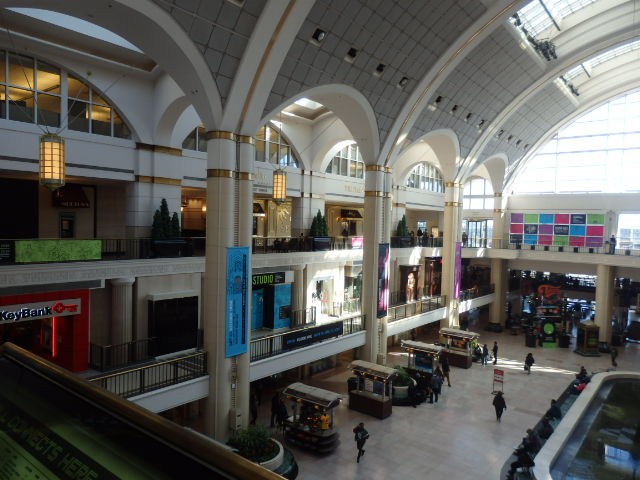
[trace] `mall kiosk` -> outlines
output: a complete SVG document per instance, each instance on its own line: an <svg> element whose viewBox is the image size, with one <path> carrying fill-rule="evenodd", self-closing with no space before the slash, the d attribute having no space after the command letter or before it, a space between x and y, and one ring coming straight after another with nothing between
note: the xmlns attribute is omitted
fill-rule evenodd
<svg viewBox="0 0 640 480"><path fill-rule="evenodd" d="M331 453L338 446L339 432L334 428L333 409L341 402L342 395L298 382L290 385L283 390L282 395L286 404L292 404L293 415L284 422L284 439L288 443L319 454Z"/></svg>
<svg viewBox="0 0 640 480"><path fill-rule="evenodd" d="M439 332L442 339L442 343L446 344L448 348L440 355L446 356L451 366L455 366L463 368L470 368L473 362L472 358L473 352L472 344L481 336L477 333L453 328L442 328Z"/></svg>
<svg viewBox="0 0 640 480"><path fill-rule="evenodd" d="M600 356L599 349L599 326L591 321L586 321L580 323L577 327L577 336L575 353L585 356Z"/></svg>
<svg viewBox="0 0 640 480"><path fill-rule="evenodd" d="M392 382L398 372L393 368L387 367L373 363L360 360L356 360L352 362L350 367L355 375L355 381L349 381L349 408L364 413L383 419L391 415L392 411L392 399L390 394L392 390Z"/></svg>
<svg viewBox="0 0 640 480"><path fill-rule="evenodd" d="M440 363L440 355L446 350L443 346L416 341L408 340L401 340L401 348L409 353L407 370L411 371L415 371L428 374L429 378Z"/></svg>

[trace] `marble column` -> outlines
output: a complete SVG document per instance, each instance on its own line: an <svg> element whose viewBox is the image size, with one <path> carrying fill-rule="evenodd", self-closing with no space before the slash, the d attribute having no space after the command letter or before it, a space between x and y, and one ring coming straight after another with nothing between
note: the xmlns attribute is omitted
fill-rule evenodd
<svg viewBox="0 0 640 480"><path fill-rule="evenodd" d="M455 276L456 254L456 242L460 241L458 237L460 233L460 213L461 207L460 196L462 193L462 185L452 182L445 182L445 191L444 226L443 236L441 292L446 295L448 308L448 318L442 321L444 327L459 328L459 299L455 298Z"/></svg>
<svg viewBox="0 0 640 480"><path fill-rule="evenodd" d="M610 343L612 334L611 321L614 312L615 278L615 267L612 266L599 264L597 267L597 273L595 299L596 303L595 320L596 325L600 326L599 333L599 341Z"/></svg>
<svg viewBox="0 0 640 480"><path fill-rule="evenodd" d="M488 331L501 332L504 328L506 316L505 307L508 286L507 269L507 260L496 258L491 258L491 282L494 286L494 292L495 298L489 307L489 322L487 326Z"/></svg>

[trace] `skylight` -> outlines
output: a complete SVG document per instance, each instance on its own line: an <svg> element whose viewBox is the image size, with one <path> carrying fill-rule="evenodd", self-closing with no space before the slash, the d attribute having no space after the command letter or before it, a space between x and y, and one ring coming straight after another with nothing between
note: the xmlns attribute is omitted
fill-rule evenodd
<svg viewBox="0 0 640 480"><path fill-rule="evenodd" d="M10 10L22 15L28 16L37 20L61 27L85 35L131 50L141 53L143 52L126 40L118 35L110 31L89 22L67 15L47 10L26 8L10 8Z"/></svg>
<svg viewBox="0 0 640 480"><path fill-rule="evenodd" d="M640 40L636 40L636 41L628 43L607 51L599 55L588 60L566 72L563 77L567 80L570 80L582 74L585 70L588 72L592 72L595 67L623 55L634 51L640 49Z"/></svg>
<svg viewBox="0 0 640 480"><path fill-rule="evenodd" d="M543 32L552 27L556 26L556 33L558 32L562 19L588 6L598 0L534 0L521 9L517 14L522 24L530 34L537 38ZM547 35L548 38L556 35Z"/></svg>
<svg viewBox="0 0 640 480"><path fill-rule="evenodd" d="M307 98L302 98L294 102L296 104L309 109L312 110L317 110L324 107L323 106L323 105L317 102L311 100Z"/></svg>

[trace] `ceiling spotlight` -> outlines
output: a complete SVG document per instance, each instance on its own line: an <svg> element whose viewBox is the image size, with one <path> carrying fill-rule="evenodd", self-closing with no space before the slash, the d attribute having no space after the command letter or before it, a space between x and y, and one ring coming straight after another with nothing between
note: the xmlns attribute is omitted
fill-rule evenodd
<svg viewBox="0 0 640 480"><path fill-rule="evenodd" d="M467 122L470 120L473 115L472 113L468 113L465 117L464 121Z"/></svg>
<svg viewBox="0 0 640 480"><path fill-rule="evenodd" d="M377 65L377 66L374 73L375 76L381 76L387 66L381 63Z"/></svg>
<svg viewBox="0 0 640 480"><path fill-rule="evenodd" d="M485 122L484 118L483 120L482 118L478 124L477 123L477 128L480 129L484 126Z"/></svg>
<svg viewBox="0 0 640 480"><path fill-rule="evenodd" d="M519 147L522 142L522 140L520 139L516 141L515 146L518 147Z"/></svg>
<svg viewBox="0 0 640 480"><path fill-rule="evenodd" d="M326 35L326 31L317 28L314 32L312 36L312 41L317 44L319 44L325 39Z"/></svg>
<svg viewBox="0 0 640 480"><path fill-rule="evenodd" d="M457 111L458 107L458 105L455 105L451 108L450 113L453 114Z"/></svg>
<svg viewBox="0 0 640 480"><path fill-rule="evenodd" d="M353 63L358 53L358 50L354 48L350 48L344 58L344 60L350 63Z"/></svg>
<svg viewBox="0 0 640 480"><path fill-rule="evenodd" d="M398 88L404 88L407 84L409 79L407 78L409 77L402 77L400 81L398 83Z"/></svg>
<svg viewBox="0 0 640 480"><path fill-rule="evenodd" d="M504 133L504 129L500 129L496 136L498 138L500 138Z"/></svg>
<svg viewBox="0 0 640 480"><path fill-rule="evenodd" d="M442 96L438 96L434 101L435 104L439 104L442 100Z"/></svg>
<svg viewBox="0 0 640 480"><path fill-rule="evenodd" d="M507 142L510 143L513 138L513 135L509 135L507 139Z"/></svg>

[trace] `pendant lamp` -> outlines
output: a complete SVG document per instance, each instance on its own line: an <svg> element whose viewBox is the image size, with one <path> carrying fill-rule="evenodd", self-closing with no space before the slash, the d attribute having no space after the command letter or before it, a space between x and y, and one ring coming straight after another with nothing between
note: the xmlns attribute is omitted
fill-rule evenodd
<svg viewBox="0 0 640 480"><path fill-rule="evenodd" d="M39 169L39 183L53 190L55 190L65 185L65 145L64 140L61 136L52 133L48 133L40 136Z"/></svg>

